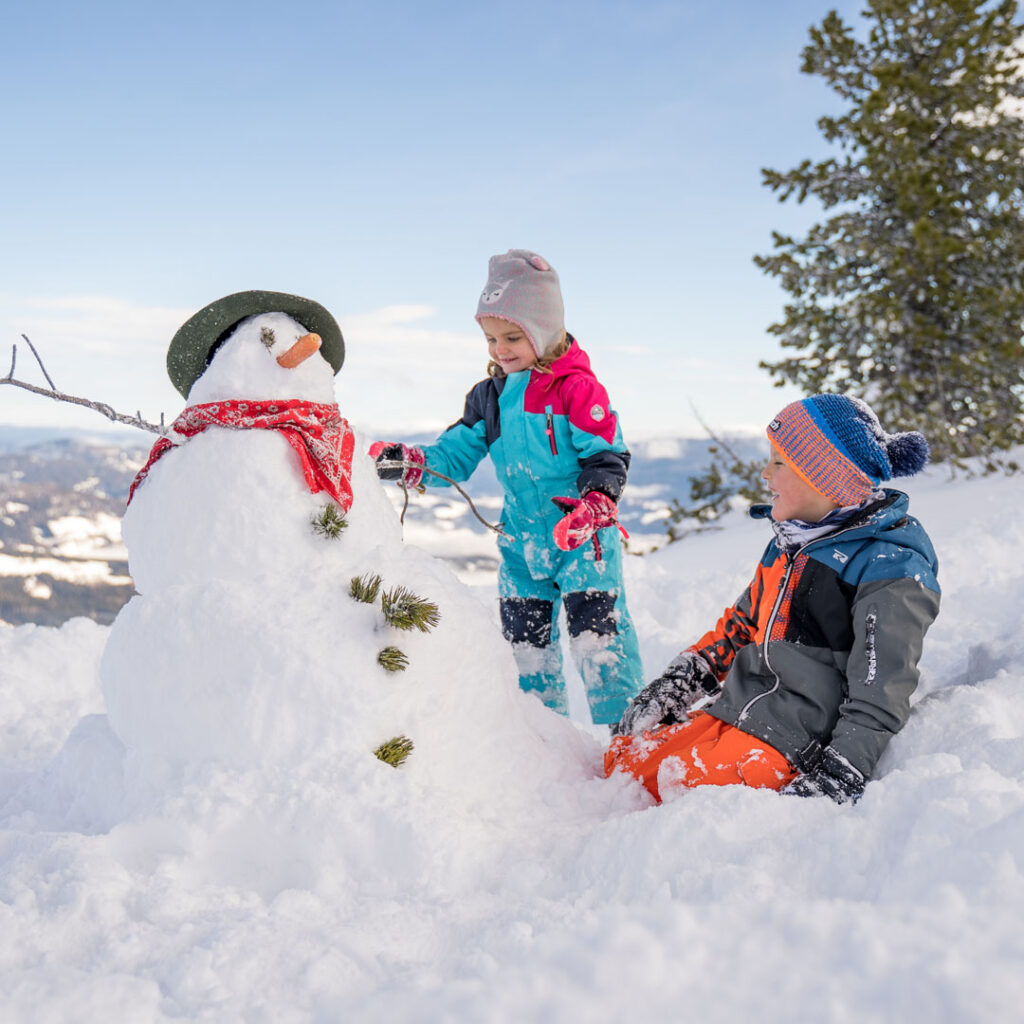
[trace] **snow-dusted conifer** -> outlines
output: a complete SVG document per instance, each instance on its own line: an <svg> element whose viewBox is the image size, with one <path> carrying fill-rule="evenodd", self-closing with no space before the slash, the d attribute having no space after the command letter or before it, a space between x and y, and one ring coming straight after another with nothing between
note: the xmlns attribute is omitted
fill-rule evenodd
<svg viewBox="0 0 1024 1024"><path fill-rule="evenodd" d="M363 576L353 577L350 583L350 595L356 600L370 605L376 602L383 581L380 575L366 572Z"/></svg>
<svg viewBox="0 0 1024 1024"><path fill-rule="evenodd" d="M392 646L387 646L380 651L377 657L378 664L389 672L396 672L403 671L409 666L409 659L399 648Z"/></svg>
<svg viewBox="0 0 1024 1024"><path fill-rule="evenodd" d="M821 76L843 101L843 111L818 120L824 139L839 146L840 154L818 162L806 159L791 171L764 170L764 183L783 199L812 197L836 213L799 239L774 233L775 253L754 258L792 296L783 320L769 329L793 355L763 364L779 382L794 382L810 393L838 390L863 395L885 422L922 430L931 444L933 458L959 463L970 456L985 455L989 468L1006 464L998 453L1024 440L1024 350L1020 341L1024 319L1024 123L1020 106L1024 85L1014 47L1021 33L1015 0L866 0L866 38L861 38L833 11L814 29L803 53L803 72Z"/></svg>
<svg viewBox="0 0 1024 1024"><path fill-rule="evenodd" d="M335 503L331 502L324 505L320 511L311 517L311 524L315 533L330 539L336 539L348 525L345 515Z"/></svg>
<svg viewBox="0 0 1024 1024"><path fill-rule="evenodd" d="M374 752L380 760L396 768L401 766L413 751L414 747L413 741L404 736L397 736L381 744Z"/></svg>
<svg viewBox="0 0 1024 1024"><path fill-rule="evenodd" d="M437 605L416 595L406 587L396 586L382 594L381 601L382 610L387 623L395 628L404 630L417 629L423 632L429 632L439 621L440 617Z"/></svg>

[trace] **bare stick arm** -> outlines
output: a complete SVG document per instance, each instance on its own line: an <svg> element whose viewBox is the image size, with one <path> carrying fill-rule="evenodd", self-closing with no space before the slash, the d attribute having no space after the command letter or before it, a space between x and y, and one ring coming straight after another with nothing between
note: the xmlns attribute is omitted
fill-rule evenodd
<svg viewBox="0 0 1024 1024"><path fill-rule="evenodd" d="M17 346L13 344L11 365L8 375L0 379L0 384L12 385L42 396L56 400L93 409L113 421L160 435L165 433L162 415L160 426L142 419L141 415L130 416L116 412L112 407L107 404L67 394L56 389L38 353L26 335L22 336L32 351L47 381L50 385L49 390L14 378L17 354Z"/></svg>

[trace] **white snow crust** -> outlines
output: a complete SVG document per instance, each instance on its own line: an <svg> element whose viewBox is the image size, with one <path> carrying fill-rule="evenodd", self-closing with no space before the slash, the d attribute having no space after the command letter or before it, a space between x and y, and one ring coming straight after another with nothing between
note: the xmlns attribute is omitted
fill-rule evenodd
<svg viewBox="0 0 1024 1024"><path fill-rule="evenodd" d="M1021 617L1024 551L1019 478L953 479L935 469L904 485L939 552L943 608L924 645L923 676L909 723L890 745L862 800L852 807L736 787L695 790L656 808L634 782L600 777L604 730L559 718L517 690L515 667L494 620L493 589L463 587L442 564L407 544L367 459L357 458L351 527L335 542L312 535L307 518L323 501L305 492L287 444L270 434L247 438L214 428L159 462L123 521L139 593L109 630L78 619L59 629L0 626L0 1015L4 1021L509 1021L1012 1021L1024 999L1024 718ZM767 526L731 514L723 528L626 562L629 601L650 677L709 626L743 588L767 538ZM347 594L349 577L371 570L438 603L442 621L432 633L397 633ZM401 733L417 744L407 764L394 770L371 755L377 743ZM409 654L409 671L389 677L373 660L385 641Z"/></svg>

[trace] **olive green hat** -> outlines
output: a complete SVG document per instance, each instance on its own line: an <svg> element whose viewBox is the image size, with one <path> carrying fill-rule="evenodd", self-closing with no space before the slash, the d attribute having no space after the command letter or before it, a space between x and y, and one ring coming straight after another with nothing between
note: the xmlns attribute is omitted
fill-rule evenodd
<svg viewBox="0 0 1024 1024"><path fill-rule="evenodd" d="M186 399L192 386L205 370L219 341L240 321L254 315L273 312L284 312L322 339L320 353L337 374L344 362L344 340L338 323L324 307L312 300L294 295L270 291L252 290L232 294L212 302L196 313L179 328L172 339L167 354L167 371L173 385Z"/></svg>

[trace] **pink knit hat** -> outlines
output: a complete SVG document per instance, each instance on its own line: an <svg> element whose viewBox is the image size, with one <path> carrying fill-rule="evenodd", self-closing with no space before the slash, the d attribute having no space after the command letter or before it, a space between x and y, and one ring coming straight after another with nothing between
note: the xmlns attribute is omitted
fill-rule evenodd
<svg viewBox="0 0 1024 1024"><path fill-rule="evenodd" d="M528 250L513 249L502 255L492 256L489 261L488 279L479 300L476 318L493 317L511 322L523 329L539 359L561 342L564 335L564 307L557 273L542 257Z"/></svg>

